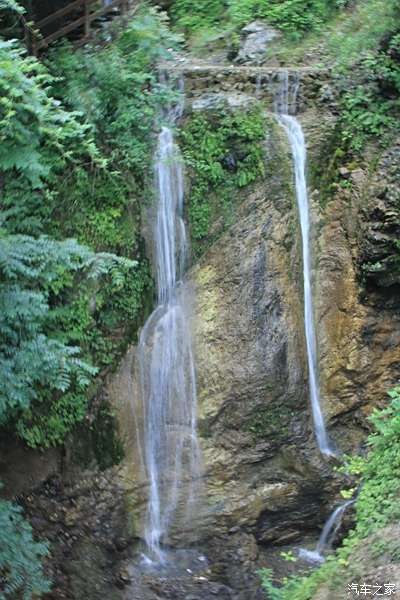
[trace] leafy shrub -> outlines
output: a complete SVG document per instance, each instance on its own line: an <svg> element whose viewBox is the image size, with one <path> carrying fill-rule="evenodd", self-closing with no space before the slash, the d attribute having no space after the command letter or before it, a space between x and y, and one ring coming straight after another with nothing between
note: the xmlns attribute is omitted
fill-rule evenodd
<svg viewBox="0 0 400 600"><path fill-rule="evenodd" d="M355 544L360 539L364 538L389 523L397 521L400 517L400 388L398 387L388 392L391 399L390 405L386 408L381 410L375 409L370 419L376 431L367 439L370 449L366 461L360 461L358 457L350 461L349 468L350 472L360 475L363 485L356 504L357 524L355 529L350 536L350 541Z"/></svg>
<svg viewBox="0 0 400 600"><path fill-rule="evenodd" d="M355 2L346 16L332 31L327 46L327 54L334 65L334 75L341 92L341 122L343 149L359 154L368 141L374 138L386 144L390 130L395 131L400 108L399 96L400 86L400 41L399 37L400 9L397 0L367 0L363 2Z"/></svg>
<svg viewBox="0 0 400 600"><path fill-rule="evenodd" d="M1 335L0 356L0 366L2 385L0 396L0 422L8 418L10 413L23 409L27 409L38 394L38 387L54 389L64 391L69 388L73 378L82 389L87 385L94 371L91 366L76 358L80 348L67 346L54 339L48 338L44 332L46 317L49 309L45 289L57 277L59 268L71 270L80 269L85 262L91 259L91 254L73 242L54 242L46 238L35 239L25 236L3 234L0 238L0 303L1 307L0 326Z"/></svg>
<svg viewBox="0 0 400 600"><path fill-rule="evenodd" d="M96 281L101 274L111 272L117 266L117 274L122 267L131 268L134 264L110 255L96 255L72 240L58 242L45 237L34 238L27 236L8 234L0 231L0 304L1 308L0 323L1 340L0 347L0 369L2 384L0 392L0 423L16 417L23 411L22 421L18 426L19 433L32 445L48 445L56 440L61 443L60 426L66 434L75 422L83 418L86 399L83 393L97 371L90 363L79 358L80 346L70 344L71 338L64 339L51 330L50 323L55 316L49 305L49 300L60 288L60 279L73 285L75 273L87 273L88 278ZM38 441L37 435L29 434L25 423L34 421L35 416L32 410L32 402L49 400L46 404L48 414L47 423L50 433ZM58 399L52 404L52 390ZM57 424L56 415L65 415Z"/></svg>
<svg viewBox="0 0 400 600"><path fill-rule="evenodd" d="M296 37L300 37L303 32L318 29L330 13L329 6L325 0L285 0L282 2L276 2L272 0L265 2L261 2L258 0L233 0L230 5L230 12L232 20L235 25L242 25L255 18L262 18L267 20L270 24L275 25L280 29L291 34Z"/></svg>
<svg viewBox="0 0 400 600"><path fill-rule="evenodd" d="M3 343L0 360L4 384L0 396L0 420L14 423L17 432L32 446L47 446L63 442L65 435L86 415L90 385L95 374L114 365L137 325L151 281L147 262L143 256L140 234L140 206L150 171L152 148L152 130L161 105L170 98L158 84L152 71L152 61L169 54L164 47L180 41L169 33L165 23L153 9L130 24L115 43L101 51L72 53L68 47L55 51L47 66L25 55L15 42L0 42L0 166L2 191L1 212L0 263ZM64 238L77 238L78 242L63 242Z"/></svg>
<svg viewBox="0 0 400 600"><path fill-rule="evenodd" d="M172 4L170 13L173 21L177 27L189 34L196 30L222 24L225 29L238 28L257 18L265 19L269 24L274 25L294 38L300 38L306 31L318 30L323 22L337 9L342 8L347 4L347 0L332 2L325 0L250 0L210 0L193 5L189 0L175 0Z"/></svg>
<svg viewBox="0 0 400 600"><path fill-rule="evenodd" d="M27 521L23 519L20 507L12 503L0 500L0 600L5 600L18 597L24 600L29 600L51 590L49 581L45 578L41 564L41 560L48 554L48 544L33 541L31 527Z"/></svg>
<svg viewBox="0 0 400 600"><path fill-rule="evenodd" d="M264 174L264 156L262 144L265 136L265 126L263 114L258 107L247 113L232 113L210 116L198 115L186 122L180 133L184 159L191 172L193 184L190 194L189 218L194 251L198 254L201 250L202 242L207 240L211 225L217 217L222 216L227 226L232 215L233 203L237 189L246 186ZM211 203L211 195L216 199L218 203Z"/></svg>
<svg viewBox="0 0 400 600"><path fill-rule="evenodd" d="M172 21L181 29L187 33L190 33L199 29L212 26L219 22L223 18L226 8L226 3L222 0L206 0L202 2L193 3L191 0L175 0L172 4L170 11Z"/></svg>
<svg viewBox="0 0 400 600"><path fill-rule="evenodd" d="M342 130L342 138L344 146L355 152L360 152L370 137L380 138L381 143L387 142L387 135L391 129L395 131L400 108L399 96L400 90L400 61L393 60L387 52L381 51L375 54L367 53L357 64L357 78L356 85L351 87L346 85L342 98L342 110L341 114ZM389 43L388 48L394 47Z"/></svg>
<svg viewBox="0 0 400 600"><path fill-rule="evenodd" d="M329 40L328 48L333 59L337 59L340 64L345 65L359 60L365 52L375 52L381 48L381 44L395 34L398 30L399 6L397 0L366 0L352 2L352 10L348 12L342 24L333 30Z"/></svg>

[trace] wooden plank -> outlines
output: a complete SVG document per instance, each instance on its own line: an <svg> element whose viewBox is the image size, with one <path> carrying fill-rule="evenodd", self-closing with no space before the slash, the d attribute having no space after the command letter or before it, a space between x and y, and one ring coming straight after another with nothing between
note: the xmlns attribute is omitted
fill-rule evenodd
<svg viewBox="0 0 400 600"><path fill-rule="evenodd" d="M84 15L54 32L45 38L40 40L33 40L34 50L36 51L47 46L54 41L67 34L84 25L85 29L85 33L82 41L82 45L88 41L90 37L90 25L93 21L119 7L121 14L125 14L128 7L136 4L136 2L127 2L127 0L114 0L111 4L91 13L90 12L90 6L96 0L74 0L76 1L50 15L37 24L38 28L51 22L55 19L65 15L80 6L84 5ZM136 10L137 6L134 6L134 13Z"/></svg>
<svg viewBox="0 0 400 600"><path fill-rule="evenodd" d="M90 42L93 39L91 35L82 38L78 40L75 40L73 43L74 48L79 48ZM138 5L136 5L129 9L129 14L132 15L137 11L138 7ZM102 41L100 45L103 46L107 43L103 41Z"/></svg>
<svg viewBox="0 0 400 600"><path fill-rule="evenodd" d="M85 37L89 36L90 34L90 22L91 24L90 15L90 5L89 0L84 0L84 6L85 26Z"/></svg>
<svg viewBox="0 0 400 600"><path fill-rule="evenodd" d="M38 42L37 47L41 48L46 46L57 39L85 24L86 17L84 16L72 22Z"/></svg>
<svg viewBox="0 0 400 600"><path fill-rule="evenodd" d="M49 15L37 23L36 26L40 29L49 24L55 20L66 15L74 10L78 8L83 4L84 0L75 0L75 1L62 8L55 12Z"/></svg>

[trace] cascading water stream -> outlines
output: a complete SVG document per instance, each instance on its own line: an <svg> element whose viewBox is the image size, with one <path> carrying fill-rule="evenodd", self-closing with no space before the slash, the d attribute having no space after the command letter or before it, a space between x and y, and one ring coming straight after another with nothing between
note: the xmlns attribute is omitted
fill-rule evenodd
<svg viewBox="0 0 400 600"><path fill-rule="evenodd" d="M304 320L309 376L309 388L315 433L318 445L322 455L334 455L327 433L321 408L317 359L317 350L315 329L311 280L310 255L310 227L309 206L305 171L306 165L306 146L302 128L296 117L288 113L294 113L296 109L296 99L299 86L299 79L295 78L291 89L289 85L289 76L287 71L282 71L279 89L275 102L275 109L278 121L286 133L290 144L294 164L296 193L302 236L303 277L304 295Z"/></svg>
<svg viewBox="0 0 400 600"><path fill-rule="evenodd" d="M348 500L334 510L326 522L321 533L318 543L314 551L312 551L301 549L299 553L300 557L310 562L321 563L325 561L324 554L331 547L342 521L343 516L347 508L353 504L356 500Z"/></svg>
<svg viewBox="0 0 400 600"><path fill-rule="evenodd" d="M143 454L146 472L149 483L149 493L145 532L145 538L150 560L162 563L165 556L160 544L167 542L172 528L182 527L189 516L190 506L196 495L195 488L199 479L199 450L196 432L196 382L189 321L186 312L186 287L182 280L187 254L187 245L185 227L182 217L184 194L184 185L182 159L170 128L164 126L159 134L155 162L157 208L153 227L154 247L154 260L157 279L158 304L146 323L140 335L138 358L139 362L144 424ZM174 116L173 111L169 116L171 120Z"/></svg>

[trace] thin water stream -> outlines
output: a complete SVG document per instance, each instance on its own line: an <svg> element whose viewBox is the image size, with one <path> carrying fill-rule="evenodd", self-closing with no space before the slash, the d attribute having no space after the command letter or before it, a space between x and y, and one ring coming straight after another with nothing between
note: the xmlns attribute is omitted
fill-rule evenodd
<svg viewBox="0 0 400 600"><path fill-rule="evenodd" d="M306 144L301 125L295 116L297 95L299 87L299 78L295 78L290 86L288 71L282 71L279 89L275 103L275 109L278 121L287 135L289 141L294 163L296 195L302 236L303 277L304 297L304 324L306 341L309 379L309 389L315 434L320 451L325 455L334 455L327 433L321 406L317 354L317 348L314 317L313 297L311 280L310 239L310 213L306 177Z"/></svg>
<svg viewBox="0 0 400 600"><path fill-rule="evenodd" d="M313 551L301 549L299 553L300 557L312 563L321 563L325 560L324 555L331 547L337 533L341 525L344 514L347 508L353 504L356 500L349 500L338 506L331 514L325 524L322 531L316 547Z"/></svg>

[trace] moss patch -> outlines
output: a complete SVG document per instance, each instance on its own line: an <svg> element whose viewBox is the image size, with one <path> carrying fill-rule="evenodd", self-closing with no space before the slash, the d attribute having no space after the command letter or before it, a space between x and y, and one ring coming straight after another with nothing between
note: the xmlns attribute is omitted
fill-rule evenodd
<svg viewBox="0 0 400 600"><path fill-rule="evenodd" d="M240 191L265 175L264 152L263 144L265 137L265 120L260 105L247 112L226 114L218 111L205 114L196 114L187 119L180 132L180 142L191 185L188 215L193 252L195 257L199 257L210 244L214 242L225 229L233 222Z"/></svg>
<svg viewBox="0 0 400 600"><path fill-rule="evenodd" d="M245 425L245 430L251 433L256 441L269 437L273 437L274 441L280 441L289 435L289 425L292 418L296 412L289 406L282 404L278 401L261 407L257 407ZM271 388L268 386L267 393Z"/></svg>

